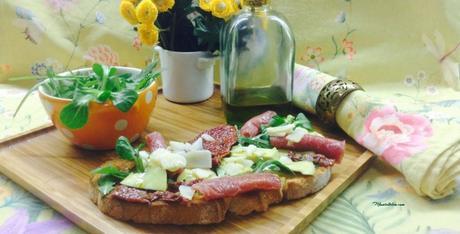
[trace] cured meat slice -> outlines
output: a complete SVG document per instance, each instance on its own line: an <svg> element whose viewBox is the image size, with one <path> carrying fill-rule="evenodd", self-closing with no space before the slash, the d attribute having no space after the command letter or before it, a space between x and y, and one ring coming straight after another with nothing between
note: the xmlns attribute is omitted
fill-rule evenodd
<svg viewBox="0 0 460 234"><path fill-rule="evenodd" d="M312 161L316 164L323 167L331 167L335 164L335 160L333 159L328 158L325 156L321 154L316 154L311 158L313 159Z"/></svg>
<svg viewBox="0 0 460 234"><path fill-rule="evenodd" d="M119 185L115 187L115 188L112 192L110 196L111 196L120 200L123 200L128 202L137 203L151 203L148 199L148 192L144 190L140 190L135 188L131 188L123 185Z"/></svg>
<svg viewBox="0 0 460 234"><path fill-rule="evenodd" d="M237 176L220 177L220 178L205 180L200 182L193 185L192 184L192 188L199 192L203 195L203 199L208 200L213 200L222 198L227 197L234 197L240 194L256 190L277 190L281 189L281 181L279 177L273 174L269 173L251 173L249 174Z"/></svg>
<svg viewBox="0 0 460 234"><path fill-rule="evenodd" d="M279 149L285 149L297 151L312 151L319 154L322 154L327 157L333 159L338 163L340 163L345 151L345 141L340 141L324 137L312 135L307 135L302 138L300 142L296 143L290 142L284 137L270 137L270 141L271 145Z"/></svg>
<svg viewBox="0 0 460 234"><path fill-rule="evenodd" d="M165 140L162 135L158 132L152 132L145 137L146 141L148 147L151 152L155 151L157 149L162 148L166 148L166 144Z"/></svg>
<svg viewBox="0 0 460 234"><path fill-rule="evenodd" d="M333 159L328 158L325 156L321 154L317 154L313 152L301 153L303 152L288 151L288 156L291 160L295 162L300 161L310 161L320 166L325 167L331 167L335 164L335 160Z"/></svg>
<svg viewBox="0 0 460 234"><path fill-rule="evenodd" d="M210 151L212 155L212 160L213 166L219 165L222 158L230 154L231 147L236 143L238 139L237 130L234 126L226 125L223 125L207 130L200 134L197 138L193 140L193 142L200 137L206 133L207 137L203 137L203 148ZM213 140L205 140L210 137Z"/></svg>
<svg viewBox="0 0 460 234"><path fill-rule="evenodd" d="M245 137L254 137L259 134L261 125L268 124L272 118L273 117L277 115L277 113L273 111L267 111L263 113L252 118L245 123L240 130L241 135Z"/></svg>
<svg viewBox="0 0 460 234"><path fill-rule="evenodd" d="M133 203L140 203L149 204L156 201L173 202L188 203L187 199L184 198L178 193L167 191L151 191L145 190L129 187L122 185L117 185L110 195L111 196L116 199Z"/></svg>

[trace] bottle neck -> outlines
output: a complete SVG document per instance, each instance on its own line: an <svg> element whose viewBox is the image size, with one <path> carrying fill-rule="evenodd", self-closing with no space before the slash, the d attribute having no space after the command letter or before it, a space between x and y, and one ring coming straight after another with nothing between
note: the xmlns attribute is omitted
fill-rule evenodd
<svg viewBox="0 0 460 234"><path fill-rule="evenodd" d="M268 0L242 0L242 3L243 9L249 10L255 12L265 11L269 9L270 7L270 1Z"/></svg>
<svg viewBox="0 0 460 234"><path fill-rule="evenodd" d="M243 8L241 9L253 12L265 12L269 10L270 8L270 6L268 5L264 5L262 6L255 7L251 6L243 6Z"/></svg>

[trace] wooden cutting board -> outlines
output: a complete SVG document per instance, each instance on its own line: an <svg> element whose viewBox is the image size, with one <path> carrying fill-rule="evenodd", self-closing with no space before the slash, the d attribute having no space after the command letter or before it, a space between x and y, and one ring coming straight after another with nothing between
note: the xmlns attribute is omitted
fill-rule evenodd
<svg viewBox="0 0 460 234"><path fill-rule="evenodd" d="M84 150L71 146L61 134L54 128L50 127L4 142L0 144L0 171L51 206L82 228L92 233L218 233L295 233L301 231L317 216L348 186L367 168L373 158L371 153L365 150L349 138L345 137L342 132L324 133L335 138L347 140L346 154L341 164L334 166L332 178L329 184L321 191L309 197L297 201L287 202L273 206L269 211L241 217L229 216L224 223L204 226L140 225L118 221L102 214L90 200L88 190L89 171L95 168L108 159L116 155L110 151L101 151L97 152ZM174 104L165 100L163 96L159 97L147 131L160 131L169 140L187 141L193 138L200 132L225 122L221 106L218 89L210 100L199 104L185 105ZM316 123L314 128L321 129Z"/></svg>

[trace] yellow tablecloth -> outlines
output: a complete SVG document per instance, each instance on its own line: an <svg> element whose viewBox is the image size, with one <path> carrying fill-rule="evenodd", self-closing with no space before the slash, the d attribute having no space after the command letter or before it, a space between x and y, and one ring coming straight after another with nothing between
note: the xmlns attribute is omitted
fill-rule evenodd
<svg viewBox="0 0 460 234"><path fill-rule="evenodd" d="M297 39L297 62L333 75L358 81L372 95L408 106L419 106L429 103L437 103L425 113L430 117L460 125L460 101L459 54L457 50L460 44L460 2L455 0L370 0L305 0L291 1L273 0L274 7L286 15L291 23ZM58 70L79 67L96 62L118 65L143 66L152 55L152 49L140 46L134 32L118 15L118 1L78 0L2 0L0 6L0 82L4 82L9 77L43 73L48 65ZM460 192L441 200L434 201L418 196L397 171L380 161L376 161L369 170L342 194L305 232L318 233L460 233ZM63 233L82 232L60 215L2 175L0 179L0 233ZM10 118L27 84L0 84L0 139L42 124L48 121L45 114L35 96L29 100L16 120ZM444 118L453 113L459 113L457 118Z"/></svg>

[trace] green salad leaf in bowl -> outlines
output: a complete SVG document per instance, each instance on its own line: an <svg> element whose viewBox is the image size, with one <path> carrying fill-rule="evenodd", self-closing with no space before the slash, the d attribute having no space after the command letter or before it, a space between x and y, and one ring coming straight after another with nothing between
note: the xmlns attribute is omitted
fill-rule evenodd
<svg viewBox="0 0 460 234"><path fill-rule="evenodd" d="M156 68L158 64L156 60L147 65L141 72L136 74L128 73L120 73L118 67L111 67L100 64L94 64L89 72L74 72L70 71L65 73L57 74L50 68L48 68L46 77L22 77L10 79L14 80L37 79L39 82L30 89L21 101L14 115L16 115L32 92L40 88L47 94L54 97L64 99L71 99L71 102L64 107L60 113L59 117L61 122L70 129L79 129L86 125L88 121L89 111L89 104L93 101L101 104L111 102L116 108L122 112L128 112L136 102L138 98L138 92L148 87L160 76L160 72Z"/></svg>

